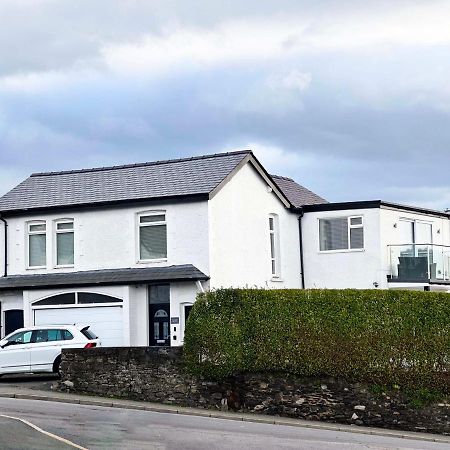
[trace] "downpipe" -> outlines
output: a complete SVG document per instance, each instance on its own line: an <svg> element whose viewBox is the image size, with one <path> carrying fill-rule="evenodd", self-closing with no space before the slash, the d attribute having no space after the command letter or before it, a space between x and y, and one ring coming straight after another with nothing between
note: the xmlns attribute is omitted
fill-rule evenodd
<svg viewBox="0 0 450 450"><path fill-rule="evenodd" d="M301 271L300 276L301 274L301 288L305 290L304 264L303 243L302 223L302 219L304 215L304 211L301 209L298 211L299 215L298 219L299 241L299 247L300 257Z"/></svg>
<svg viewBox="0 0 450 450"><path fill-rule="evenodd" d="M4 225L4 275L2 276L7 277L8 273L7 269L8 253L8 224L6 220L1 216L0 217L0 221L2 221Z"/></svg>

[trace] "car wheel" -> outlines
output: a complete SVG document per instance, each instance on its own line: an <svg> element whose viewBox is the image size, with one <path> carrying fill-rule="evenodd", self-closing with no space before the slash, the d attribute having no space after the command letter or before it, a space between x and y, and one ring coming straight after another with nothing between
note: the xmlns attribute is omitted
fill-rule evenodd
<svg viewBox="0 0 450 450"><path fill-rule="evenodd" d="M53 373L60 375L61 375L60 370L61 359L61 355L59 355L55 360L53 364Z"/></svg>

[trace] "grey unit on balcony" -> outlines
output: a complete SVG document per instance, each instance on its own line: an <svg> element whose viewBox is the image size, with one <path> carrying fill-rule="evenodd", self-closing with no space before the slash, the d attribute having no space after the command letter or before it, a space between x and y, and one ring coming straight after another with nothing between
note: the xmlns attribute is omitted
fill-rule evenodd
<svg viewBox="0 0 450 450"><path fill-rule="evenodd" d="M390 261L390 273L387 279L392 282L419 283L439 283L450 284L450 246L431 244L405 244L401 245L388 245Z"/></svg>

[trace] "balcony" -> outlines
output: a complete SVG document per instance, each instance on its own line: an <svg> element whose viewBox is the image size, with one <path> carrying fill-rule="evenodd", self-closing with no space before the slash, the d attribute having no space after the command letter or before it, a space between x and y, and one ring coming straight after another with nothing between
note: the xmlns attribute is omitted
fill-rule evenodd
<svg viewBox="0 0 450 450"><path fill-rule="evenodd" d="M432 283L450 283L450 246L427 244L407 244L403 245L388 245L390 270L389 281L413 283L419 282Z"/></svg>

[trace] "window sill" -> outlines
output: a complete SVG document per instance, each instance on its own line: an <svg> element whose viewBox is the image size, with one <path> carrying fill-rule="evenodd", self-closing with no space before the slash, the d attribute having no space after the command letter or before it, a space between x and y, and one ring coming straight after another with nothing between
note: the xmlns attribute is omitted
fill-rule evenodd
<svg viewBox="0 0 450 450"><path fill-rule="evenodd" d="M283 282L285 281L281 278L277 277L273 277L269 280L272 282Z"/></svg>
<svg viewBox="0 0 450 450"><path fill-rule="evenodd" d="M73 268L76 266L72 265L56 265L58 266L54 266L54 269L60 269Z"/></svg>
<svg viewBox="0 0 450 450"><path fill-rule="evenodd" d="M318 251L318 254L327 254L346 253L356 253L365 252L365 249L344 249L340 250L334 250L322 251Z"/></svg>
<svg viewBox="0 0 450 450"><path fill-rule="evenodd" d="M159 259L155 259L143 260L139 260L138 259L137 264L144 264L159 263L163 263L168 261L168 259L166 258L163 258Z"/></svg>
<svg viewBox="0 0 450 450"><path fill-rule="evenodd" d="M47 266L33 266L29 267L26 267L26 270L40 270L47 269Z"/></svg>

